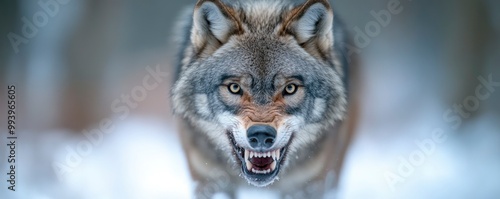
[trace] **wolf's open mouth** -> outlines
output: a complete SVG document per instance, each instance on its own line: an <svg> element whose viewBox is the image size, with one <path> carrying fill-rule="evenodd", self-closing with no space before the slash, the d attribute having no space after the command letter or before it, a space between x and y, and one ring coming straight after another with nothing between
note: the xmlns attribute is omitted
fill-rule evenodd
<svg viewBox="0 0 500 199"><path fill-rule="evenodd" d="M231 141L233 145L234 152L238 159L241 161L242 171L246 178L251 181L259 182L259 185L263 186L272 181L277 175L279 171L281 163L284 158L286 154L286 149L288 145L280 149L269 151L262 151L258 152L249 150L238 146L233 137L232 133L228 132L228 136Z"/></svg>
<svg viewBox="0 0 500 199"><path fill-rule="evenodd" d="M255 152L244 149L244 152L243 161L245 164L247 170L253 172L251 173L260 174L267 174L272 172L276 169L278 161L280 160L280 156L281 150L277 150L269 152L262 152L264 153Z"/></svg>

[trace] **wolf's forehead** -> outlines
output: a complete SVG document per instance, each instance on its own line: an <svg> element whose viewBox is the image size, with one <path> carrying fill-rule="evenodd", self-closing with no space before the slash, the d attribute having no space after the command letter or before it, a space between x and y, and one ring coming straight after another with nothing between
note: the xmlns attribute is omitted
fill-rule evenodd
<svg viewBox="0 0 500 199"><path fill-rule="evenodd" d="M247 48L242 49L241 56L242 59L238 62L240 67L242 68L241 72L245 72L255 77L259 77L259 79L270 80L282 76L288 76L298 72L305 61L297 58L301 56L299 54L290 52L290 50L285 47L278 44L274 45L267 43L260 45L259 46L260 42L247 42Z"/></svg>

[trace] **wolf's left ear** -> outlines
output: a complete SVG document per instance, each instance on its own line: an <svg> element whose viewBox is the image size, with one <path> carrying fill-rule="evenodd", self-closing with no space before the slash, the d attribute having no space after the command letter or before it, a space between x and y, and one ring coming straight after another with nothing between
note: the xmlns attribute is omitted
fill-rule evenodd
<svg viewBox="0 0 500 199"><path fill-rule="evenodd" d="M226 43L231 35L237 34L241 34L243 31L240 21L234 9L219 0L199 0L195 8L193 15L193 25L191 35L191 40L197 54L210 54L220 47L222 44Z"/></svg>
<svg viewBox="0 0 500 199"><path fill-rule="evenodd" d="M327 0L308 0L306 3L292 10L283 22L283 25L279 34L290 34L294 36L299 44L305 48L310 53L316 56L325 57L323 56L328 56L333 44L333 35L332 31L333 21L333 12Z"/></svg>

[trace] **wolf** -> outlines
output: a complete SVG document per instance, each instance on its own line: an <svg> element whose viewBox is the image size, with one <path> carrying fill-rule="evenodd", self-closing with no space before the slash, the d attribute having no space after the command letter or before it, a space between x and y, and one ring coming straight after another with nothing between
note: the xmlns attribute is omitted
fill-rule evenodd
<svg viewBox="0 0 500 199"><path fill-rule="evenodd" d="M325 0L289 1L283 0L259 0L247 1L199 0L193 9L183 16L179 28L177 74L171 93L171 97L174 113L179 121L180 135L192 176L197 184L195 192L198 198L210 198L216 193L225 193L230 197L235 197L235 191L242 187L264 187L268 190L275 190L283 196L294 198L322 198L336 187L346 152L354 133L355 109L351 104L353 96L349 91L353 68L348 49L349 41L348 33L334 13L330 3Z"/></svg>

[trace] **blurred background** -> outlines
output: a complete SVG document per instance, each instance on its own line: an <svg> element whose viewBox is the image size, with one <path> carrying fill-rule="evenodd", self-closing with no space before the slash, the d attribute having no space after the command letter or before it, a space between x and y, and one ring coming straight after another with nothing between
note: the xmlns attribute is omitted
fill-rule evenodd
<svg viewBox="0 0 500 199"><path fill-rule="evenodd" d="M179 15L183 10L191 8L196 1L132 0L19 0L0 2L0 141L0 198L191 198L194 184L190 179L186 162L176 132L176 124L172 119L169 101L169 89L172 83L175 52L173 37ZM500 2L493 0L399 0L331 0L336 16L342 18L357 43L350 49L361 59L360 80L361 119L355 139L350 149L336 198L500 198L500 86L485 86L487 81L500 82ZM17 99L17 161L16 192L8 191L7 136L7 85L16 85ZM256 197L253 190L239 190L238 198ZM438 142L432 137L435 131L443 132L445 139ZM265 191L257 195L275 198L278 194ZM398 1L399 5L397 14L388 12ZM390 13L390 18L378 17L380 13ZM478 86L482 96L488 95L479 100L477 92Z"/></svg>

